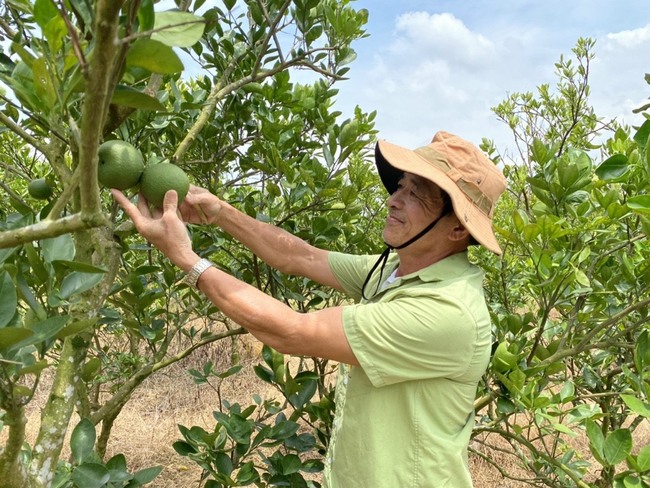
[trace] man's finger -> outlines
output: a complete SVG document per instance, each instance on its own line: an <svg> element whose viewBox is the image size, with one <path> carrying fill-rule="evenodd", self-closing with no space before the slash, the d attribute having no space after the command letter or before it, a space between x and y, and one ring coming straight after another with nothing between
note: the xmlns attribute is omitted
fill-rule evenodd
<svg viewBox="0 0 650 488"><path fill-rule="evenodd" d="M117 202L131 219L137 227L138 224L142 216L138 208L120 191L115 189L111 189L110 191Z"/></svg>
<svg viewBox="0 0 650 488"><path fill-rule="evenodd" d="M149 206L148 202L144 196L140 193L138 193L137 207L142 215L148 218L152 217Z"/></svg>
<svg viewBox="0 0 650 488"><path fill-rule="evenodd" d="M207 224L209 221L209 219L206 213L200 204L196 204L195 207L200 219L203 224Z"/></svg>
<svg viewBox="0 0 650 488"><path fill-rule="evenodd" d="M172 212L176 214L178 206L178 196L175 190L168 190L164 196L163 205L163 213Z"/></svg>

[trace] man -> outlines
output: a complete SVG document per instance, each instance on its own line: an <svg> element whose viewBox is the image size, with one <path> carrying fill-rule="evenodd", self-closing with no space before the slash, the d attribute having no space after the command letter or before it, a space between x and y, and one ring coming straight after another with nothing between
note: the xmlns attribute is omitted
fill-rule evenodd
<svg viewBox="0 0 650 488"><path fill-rule="evenodd" d="M390 194L383 237L388 249L380 256L354 256L318 249L279 228L251 218L205 190L193 186L177 212L177 195L171 190L165 197L164 212L151 215L146 202L140 199L137 207L115 189L115 198L133 220L138 231L186 273L189 284L198 287L222 312L268 345L283 353L332 359L341 363L336 395L336 415L324 477L326 488L380 488L471 487L471 480L467 462L467 449L473 424L473 403L478 383L489 362L491 338L490 320L482 290L483 273L467 261L467 247L478 242L498 255L501 251L490 225L494 207L505 186L505 179L495 165L469 142L446 132L437 132L431 144L413 151L381 140L376 147L376 163L381 179ZM351 295L357 303L301 314L253 287L216 268L193 252L184 222L218 225L270 265L287 274L301 275Z"/></svg>

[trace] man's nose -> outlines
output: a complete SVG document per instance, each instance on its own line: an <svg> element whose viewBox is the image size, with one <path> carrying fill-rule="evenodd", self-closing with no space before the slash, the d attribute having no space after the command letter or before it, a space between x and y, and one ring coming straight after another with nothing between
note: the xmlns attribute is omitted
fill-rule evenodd
<svg viewBox="0 0 650 488"><path fill-rule="evenodd" d="M389 207L396 207L400 205L404 202L403 192L398 189L398 190L394 191L388 198L387 203Z"/></svg>

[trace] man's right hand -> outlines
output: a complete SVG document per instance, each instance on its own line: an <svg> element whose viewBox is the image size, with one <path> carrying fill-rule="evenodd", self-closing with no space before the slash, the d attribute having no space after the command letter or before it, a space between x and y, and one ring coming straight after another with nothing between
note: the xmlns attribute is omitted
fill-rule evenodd
<svg viewBox="0 0 650 488"><path fill-rule="evenodd" d="M184 221L188 223L197 224L212 224L216 223L218 214L222 207L223 203L218 197L211 193L206 189L197 186L191 185L189 190L184 200L178 208Z"/></svg>

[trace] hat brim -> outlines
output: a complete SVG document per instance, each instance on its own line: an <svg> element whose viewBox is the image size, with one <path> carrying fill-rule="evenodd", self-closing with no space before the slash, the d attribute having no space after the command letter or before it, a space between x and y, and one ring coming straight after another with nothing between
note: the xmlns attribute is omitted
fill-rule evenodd
<svg viewBox="0 0 650 488"><path fill-rule="evenodd" d="M375 159L378 172L384 186L391 195L396 190L398 183L404 172L415 174L433 182L449 195L456 215L463 225L477 242L496 254L501 256L502 252L492 228L492 220L462 192L455 182L441 170L412 150L382 140L377 143L375 150ZM444 156L440 154L440 159L444 161Z"/></svg>

